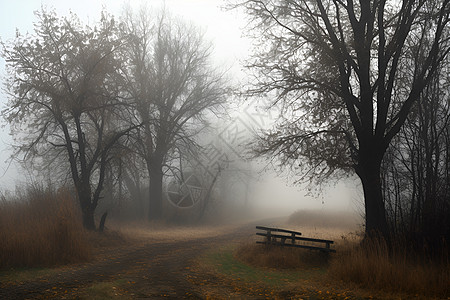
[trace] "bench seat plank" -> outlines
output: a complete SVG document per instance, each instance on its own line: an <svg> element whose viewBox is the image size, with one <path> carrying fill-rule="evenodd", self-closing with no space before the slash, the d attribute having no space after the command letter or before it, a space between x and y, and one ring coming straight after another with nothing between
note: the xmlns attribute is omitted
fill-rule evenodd
<svg viewBox="0 0 450 300"><path fill-rule="evenodd" d="M318 250L326 252L336 252L336 250L328 248L319 247L306 245L292 244L278 244L280 245L290 247L304 248L314 250ZM255 243L260 244L270 245L273 243L268 243L265 241L258 241Z"/></svg>
<svg viewBox="0 0 450 300"><path fill-rule="evenodd" d="M283 232L297 235L301 235L301 233L296 231L287 230L278 228L274 228L262 226L256 226L256 229L268 231L275 232Z"/></svg>
<svg viewBox="0 0 450 300"><path fill-rule="evenodd" d="M287 240L292 239L304 241L315 242L320 242L325 243L332 244L335 242L331 240L316 239L314 238L298 237L296 236L294 237L286 235L274 234L270 234L270 237L281 238L286 238ZM257 232L256 235L263 236L267 237L267 233L263 233Z"/></svg>

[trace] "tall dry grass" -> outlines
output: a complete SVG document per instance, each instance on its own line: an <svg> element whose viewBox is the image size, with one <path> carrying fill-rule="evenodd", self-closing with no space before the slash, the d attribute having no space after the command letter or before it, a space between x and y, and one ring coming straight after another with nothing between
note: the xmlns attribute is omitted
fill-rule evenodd
<svg viewBox="0 0 450 300"><path fill-rule="evenodd" d="M328 254L318 251L302 251L297 248L283 247L272 245L263 245L252 243L246 243L241 245L235 250L234 257L240 261L255 267L261 267L281 269L304 269L321 268L327 266Z"/></svg>
<svg viewBox="0 0 450 300"><path fill-rule="evenodd" d="M30 188L25 191L20 192L12 199L3 198L0 204L0 267L16 267L45 266L68 263L86 260L90 257L91 250L84 231L77 206L67 191L54 192L38 188Z"/></svg>
<svg viewBox="0 0 450 300"><path fill-rule="evenodd" d="M357 230L360 220L351 214L343 213L326 213L314 211L297 211L290 216L286 225L280 227L302 232L303 236L334 240L337 253L330 254L329 259L321 259L319 252L294 249L284 249L280 248L266 249L260 245L249 244L240 246L235 254L237 258L251 265L258 266L282 268L304 268L311 264L328 269L329 279L336 279L339 285L350 283L360 286L369 290L379 290L384 291L388 294L399 294L401 298L407 299L418 294L419 298L439 298L450 299L450 252L448 248L442 249L441 254L431 257L426 255L427 251L413 251L407 241L397 241L395 245L389 247L383 239L363 240L364 234Z"/></svg>
<svg viewBox="0 0 450 300"><path fill-rule="evenodd" d="M397 293L404 293L414 295L427 295L433 297L443 297L445 298L450 296L450 261L447 255L431 258L425 258L423 254L414 252L405 244L398 243L392 247L388 247L387 243L382 239L374 239L370 240L365 240L362 244L355 240L340 246L334 258L331 262L329 270L329 274L333 277L340 280L353 282L365 288L382 290Z"/></svg>

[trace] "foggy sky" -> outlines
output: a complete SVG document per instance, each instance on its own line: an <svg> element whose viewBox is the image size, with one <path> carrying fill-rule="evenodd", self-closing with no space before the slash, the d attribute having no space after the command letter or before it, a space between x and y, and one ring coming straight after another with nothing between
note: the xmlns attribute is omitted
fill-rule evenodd
<svg viewBox="0 0 450 300"><path fill-rule="evenodd" d="M205 39L212 42L214 46L213 57L218 66L229 70L231 79L235 80L243 77L241 62L248 56L251 48L249 39L245 38L242 33L245 23L243 15L236 11L225 11L220 7L225 2L221 0L154 0L145 2L152 7L160 7L165 6L169 12L186 20L191 21L205 31ZM24 0L14 1L0 0L0 37L3 42L14 38L17 28L21 34L33 33L33 23L36 19L33 12L43 7L54 8L59 16L67 15L71 11L76 14L84 23L95 23L99 18L103 5L109 13L120 16L124 3L128 3L132 8L137 9L141 6L141 1L126 1L116 0L100 1L86 0L68 1L46 0ZM306 208L348 210L354 209L359 197L358 193L354 188L354 181L342 182L335 187L330 187L319 197L308 197L300 187L286 186L286 178L275 178L274 173L270 173L262 176L259 183L253 186L252 201L258 201L258 205L266 209L274 209L273 204L277 204L276 209L282 211ZM12 143L8 126L0 119L3 127L0 136L0 191L7 189L13 189L16 184L26 182L28 175L22 171L18 172L13 163L5 174L8 165L5 161L11 153L8 144ZM242 122L246 122L245 126L252 122L259 126L258 122L263 119L252 118L256 113L248 115L248 110L246 118L239 115L246 112L238 112L237 118ZM0 58L0 80L3 87L5 71L5 62ZM3 88L0 94L0 106L4 109L7 99Z"/></svg>
<svg viewBox="0 0 450 300"><path fill-rule="evenodd" d="M171 13L195 24L205 32L205 39L212 42L214 46L213 58L216 64L224 69L230 69L234 77L241 77L239 60L249 52L249 43L241 34L241 28L244 24L243 19L235 12L226 12L221 7L225 1L219 0L152 0L148 1L136 0L79 0L75 1L47 0L22 0L14 1L0 0L0 40L6 42L14 38L16 34L16 29L23 35L28 33L33 34L33 24L36 20L34 13L42 7L56 10L58 16L63 16L73 12L85 23L94 23L99 19L103 6L109 12L119 17L125 5L129 5L136 10L144 4L149 7L157 9L164 7ZM11 153L9 145L13 142L9 134L9 126L0 118L1 131L0 138L0 190L7 189L13 189L15 185L28 181L29 174L17 171L17 167L13 163L5 162L9 157ZM0 110L4 109L7 101L7 97L4 90L5 62L0 57L0 81L2 88L0 92Z"/></svg>

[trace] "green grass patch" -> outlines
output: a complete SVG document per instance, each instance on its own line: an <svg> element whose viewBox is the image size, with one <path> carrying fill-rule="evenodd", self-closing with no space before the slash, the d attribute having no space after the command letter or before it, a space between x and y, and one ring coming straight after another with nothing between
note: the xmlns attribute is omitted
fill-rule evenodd
<svg viewBox="0 0 450 300"><path fill-rule="evenodd" d="M243 299L247 298L296 299L351 299L355 300L368 299L372 298L369 296L363 296L355 295L352 290L343 288L340 282L338 286L331 284L328 280L328 262L317 260L313 262L309 261L302 265L291 269L281 268L276 268L254 265L245 262L239 255L242 245L238 246L227 246L220 248L212 249L204 255L199 263L204 266L212 268L215 273L221 275L234 284L236 291L244 291L245 294L241 295ZM305 259L310 259L315 256L314 252L311 253L305 252L301 249L298 255ZM280 250L270 251L267 255L272 256Z"/></svg>
<svg viewBox="0 0 450 300"><path fill-rule="evenodd" d="M95 283L89 287L85 289L79 297L79 299L101 300L114 299L130 299L129 295L124 294L122 288L127 285L128 281L124 279L119 279L114 281L108 282L101 282Z"/></svg>
<svg viewBox="0 0 450 300"><path fill-rule="evenodd" d="M226 247L210 251L205 257L206 263L214 267L217 272L226 276L249 283L254 283L263 284L272 287L283 287L297 282L300 280L308 280L325 275L327 271L326 268L314 268L289 270L283 269L279 270L270 268L265 268L252 266L240 261L234 256L235 248L230 247Z"/></svg>

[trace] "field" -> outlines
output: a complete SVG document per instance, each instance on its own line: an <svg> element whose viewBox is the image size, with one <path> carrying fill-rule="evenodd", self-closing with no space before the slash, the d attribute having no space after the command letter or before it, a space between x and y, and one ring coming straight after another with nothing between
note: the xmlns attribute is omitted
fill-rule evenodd
<svg viewBox="0 0 450 300"><path fill-rule="evenodd" d="M284 219L251 221L244 221L234 224L197 227L183 227L164 224L151 224L145 223L125 224L109 222L105 233L91 233L83 230L72 199L66 192L50 193L40 191L15 202L3 202L0 207L1 224L0 235L0 299L40 298L93 299L177 298L200 299L421 299L449 299L450 267L448 257L440 261L424 259L400 248L392 253L387 252L382 240L360 246L361 237L360 218L351 214L310 211L299 211ZM302 232L302 236L335 240L336 253L325 254L317 251L293 248L267 247L256 244L255 225L275 226Z"/></svg>

